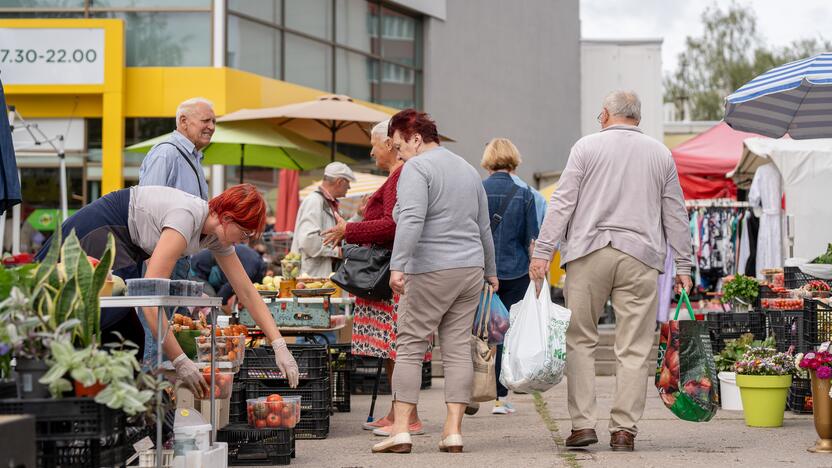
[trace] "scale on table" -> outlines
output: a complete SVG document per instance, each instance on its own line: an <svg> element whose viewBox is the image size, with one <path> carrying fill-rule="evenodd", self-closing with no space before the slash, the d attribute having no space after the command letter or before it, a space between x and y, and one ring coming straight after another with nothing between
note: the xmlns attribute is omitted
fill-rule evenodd
<svg viewBox="0 0 832 468"><path fill-rule="evenodd" d="M297 297L286 298L268 297L262 297L270 311L278 327L295 327L326 328L330 327L330 316L337 314L339 305L350 305L353 301L349 298L332 298L328 296L308 297L301 298ZM255 327L256 323L248 310L243 308L239 313L239 322L243 325L250 327Z"/></svg>

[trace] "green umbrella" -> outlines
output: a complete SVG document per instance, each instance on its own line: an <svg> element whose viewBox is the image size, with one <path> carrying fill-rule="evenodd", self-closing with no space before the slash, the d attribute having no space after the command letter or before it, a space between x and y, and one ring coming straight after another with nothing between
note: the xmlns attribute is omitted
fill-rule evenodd
<svg viewBox="0 0 832 468"><path fill-rule="evenodd" d="M204 158L202 163L207 165L214 164L240 166L240 181L243 182L243 167L248 166L266 167L286 169L305 170L323 167L330 162L330 148L308 139L282 127L273 127L263 121L218 123L210 144L203 150ZM128 151L146 153L155 145L168 140L170 133L126 147ZM338 154L336 159L346 163L355 163L351 158Z"/></svg>

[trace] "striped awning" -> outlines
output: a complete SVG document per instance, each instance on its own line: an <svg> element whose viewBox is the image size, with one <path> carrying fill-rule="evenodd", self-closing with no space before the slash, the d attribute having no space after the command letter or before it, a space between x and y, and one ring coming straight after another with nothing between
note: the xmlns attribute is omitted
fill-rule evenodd
<svg viewBox="0 0 832 468"><path fill-rule="evenodd" d="M777 139L787 133L795 139L832 138L832 53L828 52L805 59L789 63L773 69L752 80L726 98L725 122L736 130L751 132Z"/></svg>

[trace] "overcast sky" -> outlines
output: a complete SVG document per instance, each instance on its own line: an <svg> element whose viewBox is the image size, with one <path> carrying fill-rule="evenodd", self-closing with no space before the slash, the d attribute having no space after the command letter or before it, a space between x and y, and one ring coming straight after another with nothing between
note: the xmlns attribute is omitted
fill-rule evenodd
<svg viewBox="0 0 832 468"><path fill-rule="evenodd" d="M630 38L663 38L662 53L663 68L666 73L675 69L678 54L684 50L685 38L689 36L698 37L702 32L700 16L706 7L717 4L725 11L731 0L580 0L582 37L589 39ZM796 39L821 36L832 41L832 0L793 0L786 2L779 0L739 0L738 4L755 9L758 31L769 46L784 46Z"/></svg>

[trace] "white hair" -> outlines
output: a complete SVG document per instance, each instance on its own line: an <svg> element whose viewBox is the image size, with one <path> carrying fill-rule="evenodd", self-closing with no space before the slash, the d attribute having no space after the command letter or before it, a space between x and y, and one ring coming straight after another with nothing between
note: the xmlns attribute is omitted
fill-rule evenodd
<svg viewBox="0 0 832 468"><path fill-rule="evenodd" d="M371 132L371 135L375 135L376 137L381 138L384 142L388 137L388 131L390 120L391 119L387 119L387 120L380 122L374 126Z"/></svg>
<svg viewBox="0 0 832 468"><path fill-rule="evenodd" d="M607 110L610 115L632 119L638 122L641 120L641 104L638 95L633 91L616 90L608 94L604 99L603 104L603 108Z"/></svg>
<svg viewBox="0 0 832 468"><path fill-rule="evenodd" d="M189 115L192 110L199 104L207 104L212 110L214 106L211 101L205 98L200 97L196 97L184 101L179 104L176 111L176 119L177 125L183 115Z"/></svg>

